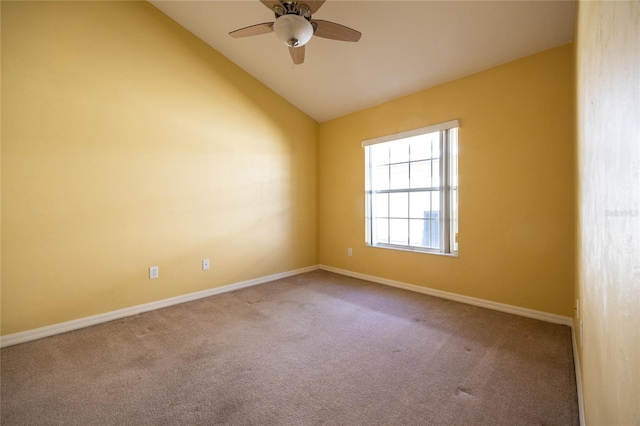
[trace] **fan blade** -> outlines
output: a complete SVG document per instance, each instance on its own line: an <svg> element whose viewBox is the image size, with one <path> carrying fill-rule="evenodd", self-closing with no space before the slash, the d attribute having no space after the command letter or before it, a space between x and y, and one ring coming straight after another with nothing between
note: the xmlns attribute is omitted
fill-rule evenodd
<svg viewBox="0 0 640 426"><path fill-rule="evenodd" d="M327 0L298 0L298 7L301 5L306 5L310 10L311 14L315 13L325 2Z"/></svg>
<svg viewBox="0 0 640 426"><path fill-rule="evenodd" d="M273 22L266 22L268 23L263 23L250 26L233 31L229 33L230 36L236 38L252 36L269 33L273 31Z"/></svg>
<svg viewBox="0 0 640 426"><path fill-rule="evenodd" d="M289 47L289 51L294 64L298 65L303 63L304 62L305 50L305 45L298 47L295 48Z"/></svg>
<svg viewBox="0 0 640 426"><path fill-rule="evenodd" d="M329 39L343 41L355 42L359 41L361 37L361 33L353 29L333 22L322 20L311 20L311 23L316 25L317 28L314 34L316 36Z"/></svg>
<svg viewBox="0 0 640 426"><path fill-rule="evenodd" d="M278 0L261 0L259 1L263 4L273 12L274 12L274 6L282 6L282 3Z"/></svg>

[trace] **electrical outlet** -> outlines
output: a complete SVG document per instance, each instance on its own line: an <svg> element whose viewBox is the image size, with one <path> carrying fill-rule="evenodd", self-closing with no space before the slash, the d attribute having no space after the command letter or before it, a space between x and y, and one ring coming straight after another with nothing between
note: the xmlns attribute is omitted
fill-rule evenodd
<svg viewBox="0 0 640 426"><path fill-rule="evenodd" d="M159 274L159 267L157 266L151 266L149 269L149 279L153 279L158 278Z"/></svg>
<svg viewBox="0 0 640 426"><path fill-rule="evenodd" d="M203 259L202 262L202 270L209 270L210 268L210 260L208 259Z"/></svg>
<svg viewBox="0 0 640 426"><path fill-rule="evenodd" d="M352 256L352 248L348 248L348 256Z"/></svg>

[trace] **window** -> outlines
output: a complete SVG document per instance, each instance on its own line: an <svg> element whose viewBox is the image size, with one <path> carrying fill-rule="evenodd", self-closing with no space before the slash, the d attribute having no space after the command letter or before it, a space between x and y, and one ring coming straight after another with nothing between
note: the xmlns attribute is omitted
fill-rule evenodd
<svg viewBox="0 0 640 426"><path fill-rule="evenodd" d="M458 205L458 120L362 142L365 152L366 186L366 228L367 244L372 246L444 254L457 255Z"/></svg>

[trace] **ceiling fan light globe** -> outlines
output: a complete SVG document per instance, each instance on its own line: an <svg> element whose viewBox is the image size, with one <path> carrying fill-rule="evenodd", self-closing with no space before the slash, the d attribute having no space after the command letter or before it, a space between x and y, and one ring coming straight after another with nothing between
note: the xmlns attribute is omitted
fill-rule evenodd
<svg viewBox="0 0 640 426"><path fill-rule="evenodd" d="M305 45L311 38L314 32L311 23L303 17L293 14L288 14L277 18L273 25L273 29L278 39L286 45L290 47L299 47Z"/></svg>

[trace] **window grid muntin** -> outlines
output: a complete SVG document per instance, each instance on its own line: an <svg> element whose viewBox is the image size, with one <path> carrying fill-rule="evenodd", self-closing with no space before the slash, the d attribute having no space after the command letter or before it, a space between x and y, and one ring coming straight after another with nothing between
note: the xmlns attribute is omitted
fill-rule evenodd
<svg viewBox="0 0 640 426"><path fill-rule="evenodd" d="M455 231L457 231L457 210L453 216L449 218L450 208L444 209L448 205L453 205L457 209L457 184L454 189L450 184L454 179L451 173L457 172L457 152L456 152L454 169L447 171L447 166L451 161L449 149L449 138L450 130L442 130L432 133L406 138L413 141L405 142L403 147L408 149L408 160L398 161L391 161L393 148L389 144L397 141L383 143L388 161L384 163L376 162L375 167L386 167L388 174L388 189L378 190L370 190L372 170L374 166L369 150L374 149L374 145L368 146L366 151L367 159L367 234L371 245L398 249L451 254L457 253L457 244L454 240ZM438 209L434 211L433 197L429 197L428 210L423 211L429 215L419 219L411 215L411 193L418 192L439 193ZM437 180L438 186L412 188L412 180L413 165L423 162L429 162L431 185ZM408 186L404 188L397 188L391 189L391 165L408 164ZM423 157L412 158L411 146L415 139L424 136L433 138L436 133L439 141L436 145L433 140L424 142L429 144L430 154L427 158ZM391 193L407 193L406 216L399 217L391 214ZM391 230L392 220L405 220L407 225L406 241L401 244L392 242ZM413 245L411 230L412 224L421 220L426 226L422 228L428 232L423 231L422 245ZM389 194L386 198L387 206L387 216L377 215L375 210L376 198L383 194ZM386 240L381 242L383 235L378 236L379 226L386 224ZM434 245L434 230L438 233L439 243ZM434 219L434 212L439 214ZM455 129L457 142L457 129ZM438 165L437 169L434 164Z"/></svg>
<svg viewBox="0 0 640 426"><path fill-rule="evenodd" d="M430 179L430 183L439 182L439 166L437 175L433 162L442 162L441 145L435 154L433 135L429 134L425 137L432 139L424 142L428 144L430 153L427 157L412 158L411 150L412 144L406 141L401 144L399 150L407 150L406 154L402 152L394 156L408 158L408 160L392 161L394 151L393 147L384 147L389 159L386 163L377 163L376 168L386 167L388 171L389 184L384 186L390 189L373 191L374 197L384 194L389 194L387 198L387 216L375 214L372 219L376 222L382 221L387 224L386 238L387 244L405 247L414 247L435 250L440 248L441 235L434 239L434 230L443 228L435 225L440 220L434 218L434 205L432 201L433 197L427 197L429 201L423 208L423 218L414 218L411 214L411 200L410 193L424 192L425 193L442 192L439 187L431 187L411 188L413 164L428 164ZM407 181L404 186L396 187L393 174L399 170L398 166L407 164ZM418 245L412 244L412 224L418 221L422 222L423 226L422 244ZM407 231L401 235L406 239L391 240L394 234L391 227L399 221L406 221ZM396 201L396 208L392 207L393 198L390 194L406 194L406 202L401 200L403 212L406 203L406 213L400 217ZM439 136L440 144L443 137ZM374 229L379 229L377 225Z"/></svg>

